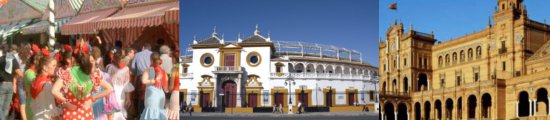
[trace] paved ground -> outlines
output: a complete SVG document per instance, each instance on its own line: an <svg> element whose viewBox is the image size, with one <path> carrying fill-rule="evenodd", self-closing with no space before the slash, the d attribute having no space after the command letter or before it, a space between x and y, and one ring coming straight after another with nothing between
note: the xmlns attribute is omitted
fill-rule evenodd
<svg viewBox="0 0 550 120"><path fill-rule="evenodd" d="M194 113L190 117L188 113L183 115L182 113L181 120L379 120L379 113L363 112L313 112L315 113L295 114L284 114L262 113L242 113L236 114L214 113Z"/></svg>

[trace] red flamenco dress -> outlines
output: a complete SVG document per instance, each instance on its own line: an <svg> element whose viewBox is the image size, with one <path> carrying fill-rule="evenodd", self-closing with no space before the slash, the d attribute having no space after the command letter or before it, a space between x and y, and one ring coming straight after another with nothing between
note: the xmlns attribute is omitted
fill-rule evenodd
<svg viewBox="0 0 550 120"><path fill-rule="evenodd" d="M99 84L102 79L102 77L99 70L95 69L91 75L86 74L85 72L81 70L80 66L76 66L71 68L69 72L61 73L63 74L59 77L63 80L64 86L62 90L67 99L69 104L76 106L76 109L72 109L65 108L62 115L62 119L67 120L71 120L75 119L80 120L93 120L94 116L92 108L93 101L92 100L92 92L99 88Z"/></svg>

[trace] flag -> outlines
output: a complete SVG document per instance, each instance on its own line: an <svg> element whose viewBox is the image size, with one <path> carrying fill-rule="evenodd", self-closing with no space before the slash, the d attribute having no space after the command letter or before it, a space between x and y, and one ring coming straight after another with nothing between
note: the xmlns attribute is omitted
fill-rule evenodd
<svg viewBox="0 0 550 120"><path fill-rule="evenodd" d="M390 5L389 6L388 8L392 10L397 10L397 3L394 3Z"/></svg>

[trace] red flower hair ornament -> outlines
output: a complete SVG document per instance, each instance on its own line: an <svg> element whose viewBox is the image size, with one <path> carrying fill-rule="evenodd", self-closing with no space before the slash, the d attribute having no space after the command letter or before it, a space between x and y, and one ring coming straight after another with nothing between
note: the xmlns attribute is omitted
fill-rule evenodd
<svg viewBox="0 0 550 120"><path fill-rule="evenodd" d="M77 55L78 54L85 54L90 52L90 47L88 43L88 42L83 39L81 39L81 40L77 42L73 52L73 54Z"/></svg>

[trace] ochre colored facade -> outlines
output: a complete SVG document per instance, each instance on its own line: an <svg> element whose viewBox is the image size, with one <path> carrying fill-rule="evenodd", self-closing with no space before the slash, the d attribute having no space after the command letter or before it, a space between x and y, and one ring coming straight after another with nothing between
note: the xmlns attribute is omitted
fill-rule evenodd
<svg viewBox="0 0 550 120"><path fill-rule="evenodd" d="M380 72L379 76L381 93L381 114L383 119L394 120L419 119L474 119L478 120L485 119L550 119L548 89L550 89L550 25L530 20L522 0L498 0L496 10L488 24L486 29L467 35L440 43L435 40L433 33L429 34L415 31L411 25L406 31L402 23L395 23L388 28L385 41L380 41L379 46Z"/></svg>

